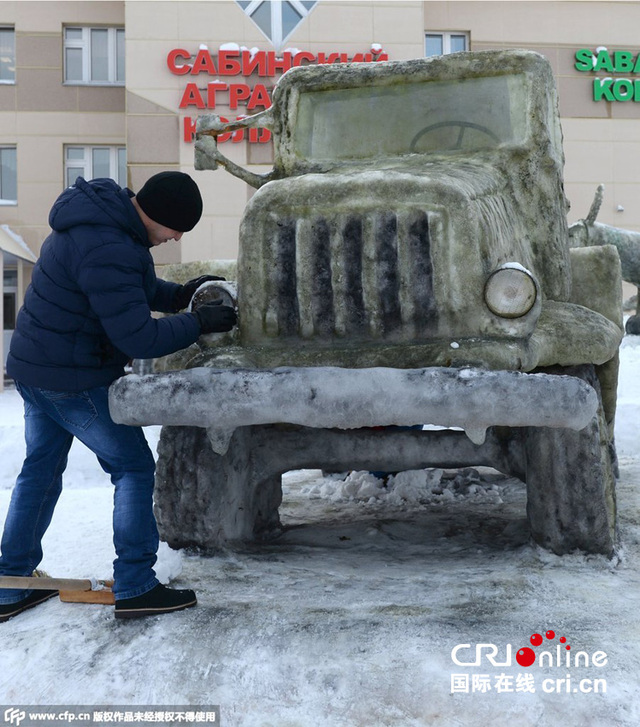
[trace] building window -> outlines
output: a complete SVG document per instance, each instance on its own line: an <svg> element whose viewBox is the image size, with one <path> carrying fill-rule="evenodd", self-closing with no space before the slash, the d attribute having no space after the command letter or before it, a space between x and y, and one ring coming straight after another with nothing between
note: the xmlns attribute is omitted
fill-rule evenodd
<svg viewBox="0 0 640 727"><path fill-rule="evenodd" d="M11 205L17 204L17 158L15 146L5 146L0 148L0 204L6 204Z"/></svg>
<svg viewBox="0 0 640 727"><path fill-rule="evenodd" d="M236 0L237 3L247 15L251 18L261 31L272 43L276 48L280 48L287 39L317 3L317 0Z"/></svg>
<svg viewBox="0 0 640 727"><path fill-rule="evenodd" d="M0 83L10 84L15 83L15 29L7 27L0 27Z"/></svg>
<svg viewBox="0 0 640 727"><path fill-rule="evenodd" d="M16 312L16 293L3 293L3 330L12 330L15 328Z"/></svg>
<svg viewBox="0 0 640 727"><path fill-rule="evenodd" d="M65 27L64 32L64 81L69 84L124 85L125 81L124 54L124 28L107 28Z"/></svg>
<svg viewBox="0 0 640 727"><path fill-rule="evenodd" d="M113 146L65 146L65 175L66 187L74 184L76 179L80 176L87 180L98 178L110 178L117 182L121 187L125 187L127 183L127 171L126 148Z"/></svg>
<svg viewBox="0 0 640 727"><path fill-rule="evenodd" d="M469 34L465 32L436 32L432 33L427 33L425 37L425 54L427 57L432 56L448 54L461 51L465 51L469 49Z"/></svg>
<svg viewBox="0 0 640 727"><path fill-rule="evenodd" d="M17 270L7 269L5 268L3 276L3 326L4 330L13 330L15 326L17 308L16 304L17 284Z"/></svg>

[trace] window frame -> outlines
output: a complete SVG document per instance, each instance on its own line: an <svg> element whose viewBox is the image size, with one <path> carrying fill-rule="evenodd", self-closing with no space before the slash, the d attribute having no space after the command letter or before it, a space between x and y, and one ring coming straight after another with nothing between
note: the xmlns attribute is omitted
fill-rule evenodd
<svg viewBox="0 0 640 727"><path fill-rule="evenodd" d="M5 31L11 31L13 35L13 78L9 79L4 79L0 78L0 85L15 85L16 81L16 54L15 31L15 27L10 25L4 25L0 24L0 32Z"/></svg>
<svg viewBox="0 0 640 727"><path fill-rule="evenodd" d="M64 163L63 167L64 181L65 188L74 184L77 177L82 176L86 181L96 178L93 171L93 151L97 149L109 149L109 178L124 188L127 184L127 169L126 146L122 144L65 144L63 150ZM68 153L70 149L83 149L83 160L69 158ZM125 156L123 170L124 180L120 176L120 164L119 160L120 152L124 152ZM81 172L74 173L73 179L69 179L69 170L77 167L82 168Z"/></svg>
<svg viewBox="0 0 640 727"><path fill-rule="evenodd" d="M288 39L298 28L301 22L313 11L317 4L317 0L310 8L306 7L301 0L236 0L236 2L242 10L255 24L263 34L273 44L276 49L280 49ZM283 6L285 2L289 2L293 9L300 15L300 19L291 30L285 35L283 35ZM261 27L253 17L255 13L266 1L271 8L271 25L269 34Z"/></svg>
<svg viewBox="0 0 640 727"><path fill-rule="evenodd" d="M437 55L447 55L457 51L451 51L451 41L454 36L461 36L465 38L465 48L463 52L469 51L470 47L470 31L437 31L425 31L424 46L425 57L433 57ZM433 54L430 56L427 55L427 38L430 36L437 36L441 37L443 50L442 54Z"/></svg>
<svg viewBox="0 0 640 727"><path fill-rule="evenodd" d="M0 144L0 206L16 206L18 203L17 197L18 185L17 162L17 145L13 144ZM2 177L2 165L1 160L2 152L6 150L12 150L15 154L15 178L13 181L15 188L15 197L11 198L5 198L3 195L3 187L5 186Z"/></svg>
<svg viewBox="0 0 640 727"><path fill-rule="evenodd" d="M122 78L118 79L118 42L119 34L122 33L122 40L124 41L125 28L121 26L93 26L65 25L63 29L63 85L73 86L84 85L93 86L124 87L126 83L124 64L124 46L123 44L122 73ZM107 31L107 80L95 80L91 78L92 68L92 31ZM67 50L81 49L82 79L68 79ZM82 30L82 37L78 39L66 38L69 30Z"/></svg>

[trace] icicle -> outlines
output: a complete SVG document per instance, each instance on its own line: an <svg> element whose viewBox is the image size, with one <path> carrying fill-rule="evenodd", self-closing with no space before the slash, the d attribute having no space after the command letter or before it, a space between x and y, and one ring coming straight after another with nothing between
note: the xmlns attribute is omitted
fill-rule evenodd
<svg viewBox="0 0 640 727"><path fill-rule="evenodd" d="M482 445L485 441L487 428L482 428L469 427L465 428L465 432L469 439L476 445Z"/></svg>
<svg viewBox="0 0 640 727"><path fill-rule="evenodd" d="M236 428L226 429L228 428L223 429L215 427L209 427L207 430L207 435L212 447L213 451L219 455L224 455L228 450L230 442Z"/></svg>

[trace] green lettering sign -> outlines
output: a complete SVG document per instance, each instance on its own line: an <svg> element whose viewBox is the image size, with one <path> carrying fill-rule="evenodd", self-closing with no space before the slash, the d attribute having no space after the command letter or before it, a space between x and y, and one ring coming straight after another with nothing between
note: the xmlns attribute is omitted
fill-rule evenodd
<svg viewBox="0 0 640 727"><path fill-rule="evenodd" d="M633 72L634 66L634 57L632 53L628 51L616 51L614 54L614 67L616 72L625 72L623 73Z"/></svg>
<svg viewBox="0 0 640 727"><path fill-rule="evenodd" d="M576 61L575 65L575 69L579 71L593 71L593 52L589 49L579 49L575 54Z"/></svg>
<svg viewBox="0 0 640 727"><path fill-rule="evenodd" d="M606 48L602 48L596 52L586 48L582 48L575 51L575 61L574 68L580 72L602 72L635 75L640 74L640 53L636 53L626 50L621 50L609 52ZM632 101L640 102L640 79L628 78L607 78L593 78L593 101L620 102Z"/></svg>
<svg viewBox="0 0 640 727"><path fill-rule="evenodd" d="M606 49L602 49L602 50L598 52L593 69L594 71L598 71L603 70L609 72L614 72L615 70L613 62Z"/></svg>
<svg viewBox="0 0 640 727"><path fill-rule="evenodd" d="M613 85L613 96L618 101L628 101L633 99L634 95L634 89L633 82L629 79L617 79Z"/></svg>
<svg viewBox="0 0 640 727"><path fill-rule="evenodd" d="M613 79L600 79L596 78L593 82L593 95L594 101L598 101L602 100L609 101L614 101L613 91L612 89Z"/></svg>

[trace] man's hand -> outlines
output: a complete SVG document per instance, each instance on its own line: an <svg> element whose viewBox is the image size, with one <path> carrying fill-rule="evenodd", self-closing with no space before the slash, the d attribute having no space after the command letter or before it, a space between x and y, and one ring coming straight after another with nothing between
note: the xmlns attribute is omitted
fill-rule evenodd
<svg viewBox="0 0 640 727"><path fill-rule="evenodd" d="M226 278L213 275L204 275L191 280L184 284L175 294L173 299L174 311L176 312L182 310L188 306L196 290L204 283L210 281L224 281Z"/></svg>
<svg viewBox="0 0 640 727"><path fill-rule="evenodd" d="M214 301L208 302L200 306L194 311L194 315L198 318L202 334L217 332L225 332L231 330L237 322L237 316L233 307L222 305L222 298Z"/></svg>

